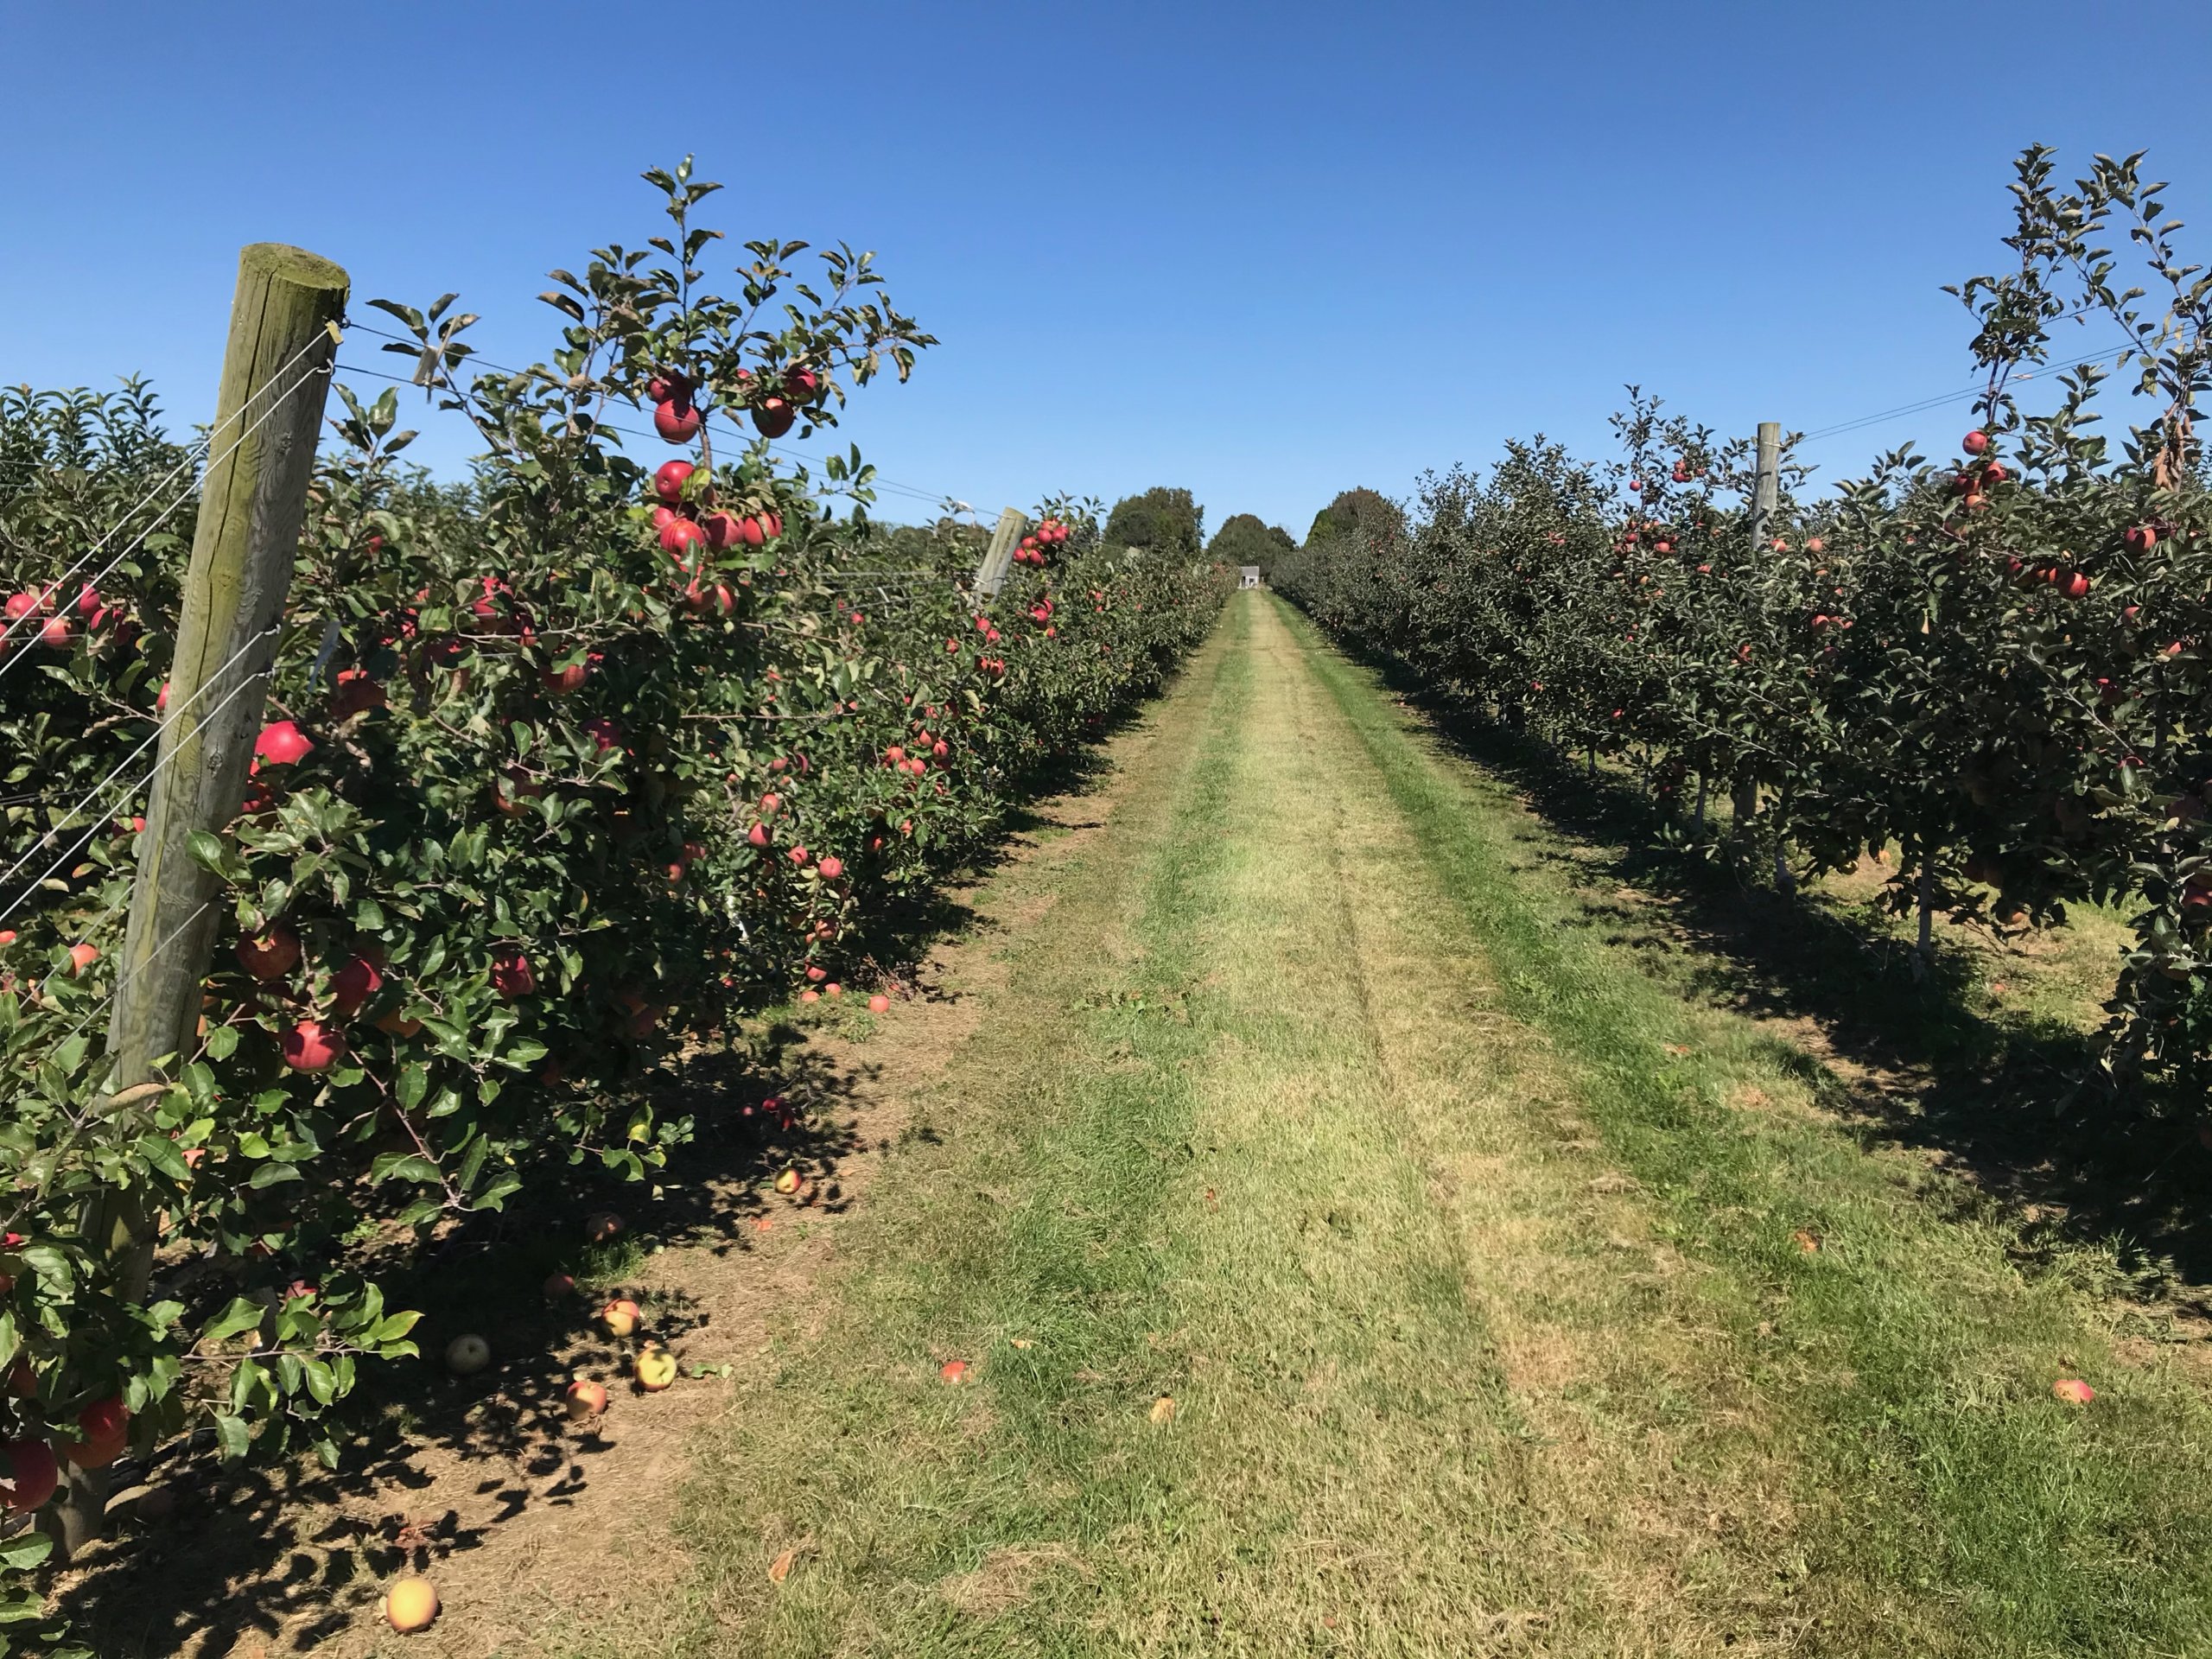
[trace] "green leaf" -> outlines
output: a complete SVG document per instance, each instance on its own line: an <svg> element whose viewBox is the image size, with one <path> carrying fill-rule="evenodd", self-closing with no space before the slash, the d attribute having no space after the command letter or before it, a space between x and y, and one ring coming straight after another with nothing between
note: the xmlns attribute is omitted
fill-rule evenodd
<svg viewBox="0 0 2212 1659"><path fill-rule="evenodd" d="M29 1529L0 1543L0 1567L20 1571L34 1567L44 1561L51 1553L54 1541L49 1535Z"/></svg>
<svg viewBox="0 0 2212 1659"><path fill-rule="evenodd" d="M211 831L195 829L187 837L187 851L195 861L232 885L243 886L250 880L250 872L233 848Z"/></svg>
<svg viewBox="0 0 2212 1659"><path fill-rule="evenodd" d="M364 1340L378 1347L405 1338L423 1316L418 1311L405 1310L385 1316Z"/></svg>
<svg viewBox="0 0 2212 1659"><path fill-rule="evenodd" d="M228 1308L201 1332L201 1343L221 1343L244 1332L259 1327L265 1311L259 1304L241 1296L233 1299Z"/></svg>
<svg viewBox="0 0 2212 1659"><path fill-rule="evenodd" d="M150 1166L179 1184L189 1181L191 1172L175 1142L165 1135L150 1133L141 1136L137 1144L137 1154Z"/></svg>
<svg viewBox="0 0 2212 1659"><path fill-rule="evenodd" d="M251 1447L251 1434L247 1423L232 1413L219 1412L213 1414L213 1421L222 1459L227 1462L234 1462L244 1458Z"/></svg>
<svg viewBox="0 0 2212 1659"><path fill-rule="evenodd" d="M439 1166L430 1160L416 1154L388 1154L378 1156L372 1163L371 1179L372 1184L394 1179L421 1183L442 1183L442 1178Z"/></svg>

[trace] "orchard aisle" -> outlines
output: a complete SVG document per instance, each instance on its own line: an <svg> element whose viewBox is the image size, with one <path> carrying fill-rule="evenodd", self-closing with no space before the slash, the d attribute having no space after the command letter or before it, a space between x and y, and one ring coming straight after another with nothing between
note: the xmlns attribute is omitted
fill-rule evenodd
<svg viewBox="0 0 2212 1659"><path fill-rule="evenodd" d="M1748 1022L1675 1001L1615 953L1556 926L1573 900L1513 851L1536 830L1497 785L1430 751L1402 714L1266 594L1245 594L1129 756L1109 823L1065 867L1065 887L842 1239L842 1312L759 1372L701 1451L682 1526L699 1568L685 1595L647 1617L553 1638L559 1653L1872 1654L2194 1651L2206 1636L2205 1414L2195 1384L2155 1357L2121 1374L2096 1303L2012 1266L2002 1227L1943 1219L1908 1177L1807 1109L1803 1070ZM2062 1363L2101 1379L2088 1412L2049 1397Z"/></svg>

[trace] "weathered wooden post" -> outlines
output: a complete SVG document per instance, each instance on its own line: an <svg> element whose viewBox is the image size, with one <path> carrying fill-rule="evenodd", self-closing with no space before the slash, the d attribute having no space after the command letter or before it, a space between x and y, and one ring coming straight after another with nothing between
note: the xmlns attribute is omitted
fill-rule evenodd
<svg viewBox="0 0 2212 1659"><path fill-rule="evenodd" d="M165 1074L176 1056L191 1052L218 910L218 880L188 850L194 831L219 831L234 818L245 790L294 564L350 278L337 264L294 247L259 243L243 249L206 474L169 678L168 698L139 848L130 913L108 1028L105 1090L109 1095ZM153 1219L137 1194L115 1193L94 1202L86 1218L86 1237L108 1250L129 1300L146 1295L155 1247ZM73 1470L57 1516L65 1554L99 1535L106 1494L105 1471Z"/></svg>
<svg viewBox="0 0 2212 1659"><path fill-rule="evenodd" d="M1757 426L1755 472L1751 505L1751 541L1755 556L1765 550L1771 537L1771 524L1779 505L1779 453L1781 429L1779 423L1762 422ZM1739 832L1749 825L1758 811L1757 784L1739 779L1733 786L1732 804L1735 828Z"/></svg>
<svg viewBox="0 0 2212 1659"><path fill-rule="evenodd" d="M1756 465L1752 504L1752 538L1755 550L1764 548L1770 537L1772 519L1778 510L1780 423L1764 421L1758 425L1756 439Z"/></svg>
<svg viewBox="0 0 2212 1659"><path fill-rule="evenodd" d="M995 595L1002 586L1011 569L1013 555L1021 537L1027 532L1029 523L1025 514L1014 507L1003 509L988 549L976 572L975 583L976 592L985 597Z"/></svg>

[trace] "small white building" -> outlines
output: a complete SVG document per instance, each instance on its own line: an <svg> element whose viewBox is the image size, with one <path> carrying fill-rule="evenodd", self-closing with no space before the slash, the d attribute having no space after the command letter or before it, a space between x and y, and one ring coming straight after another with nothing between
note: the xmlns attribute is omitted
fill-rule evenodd
<svg viewBox="0 0 2212 1659"><path fill-rule="evenodd" d="M1255 566L1241 566L1241 588L1255 588L1260 586L1261 569Z"/></svg>

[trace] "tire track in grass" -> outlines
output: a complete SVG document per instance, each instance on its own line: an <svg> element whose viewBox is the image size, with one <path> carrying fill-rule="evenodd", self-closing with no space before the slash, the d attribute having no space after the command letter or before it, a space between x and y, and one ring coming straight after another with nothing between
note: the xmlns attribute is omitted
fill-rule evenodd
<svg viewBox="0 0 2212 1659"><path fill-rule="evenodd" d="M1378 1593L1391 1575L1368 1568L1338 1587L1357 1649L1634 1654L1779 1651L1792 1620L1773 1568L1788 1528L1753 1413L1735 1390L1706 1387L1715 1334L1697 1284L1678 1272L1585 1138L1566 1076L1540 1035L1502 1010L1488 964L1473 947L1363 749L1270 610L1254 625L1289 715L1287 746L1258 762L1290 783L1274 816L1279 844L1243 897L1243 913L1282 910L1281 931L1328 937L1357 1002L1365 1060L1340 1085L1353 1109L1372 1112L1443 1242L1427 1250L1411 1228L1397 1239L1399 1253L1432 1274L1431 1313L1457 1300L1462 1325L1481 1334L1480 1373L1456 1376L1457 1395L1425 1414L1409 1444L1353 1446L1364 1499L1327 1517L1338 1538L1368 1533L1399 1576L1450 1588L1439 1600ZM1303 923L1294 894L1326 887L1333 929ZM1300 882L1285 849L1316 848L1329 879ZM1484 1447L1471 1479L1442 1453L1480 1440ZM1409 1504L1427 1506L1427 1525L1414 1534L1388 1522ZM1373 1162L1322 1160L1353 1189ZM1241 994L1254 1007L1268 1001L1263 968Z"/></svg>
<svg viewBox="0 0 2212 1659"><path fill-rule="evenodd" d="M1796 1637L1802 1652L2016 1656L2190 1654L2212 1650L2212 1413L2178 1363L2124 1369L2113 1361L2107 1311L2058 1271L2030 1277L2016 1265L2014 1229L1996 1220L1955 1220L1924 1198L1925 1173L1905 1160L1866 1156L1845 1132L1805 1116L1732 1109L1746 1087L1788 1101L1804 1092L1753 1021L1685 1004L1564 925L1574 898L1538 873L1513 869L1506 837L1528 821L1505 788L1421 741L1372 683L1294 620L1288 625L1422 842L1423 855L1501 973L1508 1008L1541 1029L1573 1068L1587 1112L1609 1151L1651 1197L1656 1224L1704 1275L1716 1318L1783 1429L1805 1558L1789 1568L1807 1616ZM2061 1372L2093 1374L2103 1393L2088 1411L2058 1405L2048 1390ZM1821 1241L1810 1254L1792 1239L1800 1230Z"/></svg>

